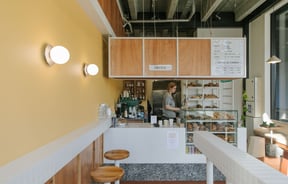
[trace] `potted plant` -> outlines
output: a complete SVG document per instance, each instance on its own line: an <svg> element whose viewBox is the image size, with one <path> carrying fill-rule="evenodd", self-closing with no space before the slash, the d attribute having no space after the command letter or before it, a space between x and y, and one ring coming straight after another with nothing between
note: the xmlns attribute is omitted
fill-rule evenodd
<svg viewBox="0 0 288 184"><path fill-rule="evenodd" d="M242 151L247 152L247 137L246 120L245 122L246 118L247 107L246 104L247 98L247 94L245 90L244 90L242 94L242 112L240 120L241 120L241 124L240 122L238 129L237 127L237 147L242 150Z"/></svg>
<svg viewBox="0 0 288 184"><path fill-rule="evenodd" d="M246 91L244 90L242 94L242 112L240 120L241 120L241 127L246 127L246 115L248 108L247 110L246 102L248 97Z"/></svg>

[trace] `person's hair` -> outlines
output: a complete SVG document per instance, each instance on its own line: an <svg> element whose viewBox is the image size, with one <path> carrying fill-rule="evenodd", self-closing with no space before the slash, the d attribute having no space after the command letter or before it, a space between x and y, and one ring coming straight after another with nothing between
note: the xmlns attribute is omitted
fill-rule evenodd
<svg viewBox="0 0 288 184"><path fill-rule="evenodd" d="M168 85L168 90L176 86L176 83L174 82L169 82Z"/></svg>

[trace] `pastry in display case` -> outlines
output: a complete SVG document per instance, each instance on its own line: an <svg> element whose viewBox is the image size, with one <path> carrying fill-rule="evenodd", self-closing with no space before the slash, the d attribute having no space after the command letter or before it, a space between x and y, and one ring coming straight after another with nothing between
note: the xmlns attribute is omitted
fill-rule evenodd
<svg viewBox="0 0 288 184"><path fill-rule="evenodd" d="M185 84L184 85L186 101L186 108L189 109L219 109L220 107L220 81L218 80L187 80Z"/></svg>
<svg viewBox="0 0 288 184"><path fill-rule="evenodd" d="M195 146L193 142L193 138L194 132L199 131L207 131L211 132L218 137L236 146L237 140L237 130L238 122L237 124L238 114L237 110L184 110L184 119L186 131L186 154L199 154L200 152Z"/></svg>

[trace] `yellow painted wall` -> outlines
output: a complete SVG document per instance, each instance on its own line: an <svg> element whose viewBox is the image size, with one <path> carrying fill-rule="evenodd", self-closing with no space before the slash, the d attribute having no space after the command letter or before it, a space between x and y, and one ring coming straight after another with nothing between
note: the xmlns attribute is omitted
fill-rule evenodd
<svg viewBox="0 0 288 184"><path fill-rule="evenodd" d="M12 0L3 2L0 8L0 21L1 25L0 34L0 83L1 87L0 98L0 144L1 150L0 165L7 163L29 152L97 119L97 111L100 103L108 103L112 107L122 89L122 81L107 79L104 75L107 71L107 43L103 42L101 34L86 15L76 0L32 0L18 1ZM45 62L43 57L44 45L48 43L54 45L62 45L69 49L71 56L70 61L64 65L56 65L49 67ZM83 63L94 63L98 65L100 70L96 77L84 77L82 73Z"/></svg>

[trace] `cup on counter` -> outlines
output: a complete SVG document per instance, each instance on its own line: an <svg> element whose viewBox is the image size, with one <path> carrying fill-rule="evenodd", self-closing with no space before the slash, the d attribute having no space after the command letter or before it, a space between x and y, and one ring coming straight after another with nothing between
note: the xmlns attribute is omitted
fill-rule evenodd
<svg viewBox="0 0 288 184"><path fill-rule="evenodd" d="M150 122L151 120L151 124L156 124L157 122L157 116L153 115L151 115Z"/></svg>
<svg viewBox="0 0 288 184"><path fill-rule="evenodd" d="M169 119L169 126L171 126L172 128L173 124L174 119Z"/></svg>
<svg viewBox="0 0 288 184"><path fill-rule="evenodd" d="M163 121L161 120L158 121L159 126L162 126L163 125Z"/></svg>
<svg viewBox="0 0 288 184"><path fill-rule="evenodd" d="M169 125L169 121L168 120L164 120L164 126L168 126Z"/></svg>

